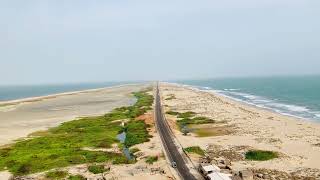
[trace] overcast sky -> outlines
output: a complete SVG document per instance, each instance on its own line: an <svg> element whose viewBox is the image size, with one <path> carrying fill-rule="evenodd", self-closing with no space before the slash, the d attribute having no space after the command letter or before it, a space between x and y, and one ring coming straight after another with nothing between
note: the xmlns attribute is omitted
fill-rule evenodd
<svg viewBox="0 0 320 180"><path fill-rule="evenodd" d="M159 1L145 0L102 0L98 1L90 0L0 0L0 84L20 84L109 81L128 80L158 80L208 78L230 76L253 76L303 74L320 74L320 0L163 0Z"/></svg>

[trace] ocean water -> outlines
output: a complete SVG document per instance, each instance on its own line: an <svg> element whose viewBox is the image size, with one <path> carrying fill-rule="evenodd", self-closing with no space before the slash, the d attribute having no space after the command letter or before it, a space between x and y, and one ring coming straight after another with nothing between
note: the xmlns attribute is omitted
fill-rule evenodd
<svg viewBox="0 0 320 180"><path fill-rule="evenodd" d="M282 114L301 118L320 122L320 76L294 76L290 77L274 77L252 78L229 78L221 79L199 80L193 80L179 81L175 82L193 86L203 90L213 91L240 101L263 108L265 108Z"/></svg>
<svg viewBox="0 0 320 180"><path fill-rule="evenodd" d="M70 84L48 85L37 85L5 86L0 86L0 101L5 101L18 99L25 98L42 96L60 93L68 92L85 90L89 89L93 89L107 87L124 84L129 83L127 82L107 82L105 83L88 83Z"/></svg>

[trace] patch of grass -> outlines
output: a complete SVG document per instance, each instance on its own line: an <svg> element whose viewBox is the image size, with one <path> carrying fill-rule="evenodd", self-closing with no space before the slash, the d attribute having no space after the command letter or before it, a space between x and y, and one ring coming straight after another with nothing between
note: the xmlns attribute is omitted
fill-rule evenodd
<svg viewBox="0 0 320 180"><path fill-rule="evenodd" d="M171 100L176 99L175 95L174 94L170 94L168 98L164 99L167 100Z"/></svg>
<svg viewBox="0 0 320 180"><path fill-rule="evenodd" d="M137 101L133 106L118 108L109 113L102 116L91 117L87 117L63 123L59 127L52 128L45 132L38 132L33 134L33 138L19 141L9 147L4 148L0 148L0 171L6 168L15 175L24 175L77 164L90 163L110 162L117 163L130 163L123 154L108 152L82 150L86 147L105 148L110 148L113 143L120 143L116 136L119 132L123 131L123 127L120 126L120 122L114 122L114 120L125 119L131 119L126 128L128 139L125 143L129 146L143 142L148 141L149 136L146 129L147 127L143 121L136 121L135 118L145 113L152 106L153 100L153 96L149 94L145 91L134 93Z"/></svg>
<svg viewBox="0 0 320 180"><path fill-rule="evenodd" d="M108 169L104 169L106 168L102 165L92 165L88 167L89 172L90 172L94 174L100 174L108 171Z"/></svg>
<svg viewBox="0 0 320 180"><path fill-rule="evenodd" d="M245 158L248 160L259 161L263 161L272 160L270 159L278 158L278 154L275 152L271 151L255 150L251 150L249 151L245 154Z"/></svg>
<svg viewBox="0 0 320 180"><path fill-rule="evenodd" d="M136 162L133 160L129 160L124 156L119 157L115 158L112 162L112 164L130 164Z"/></svg>
<svg viewBox="0 0 320 180"><path fill-rule="evenodd" d="M54 180L59 180L67 177L68 175L69 174L65 171L50 171L46 173L46 178Z"/></svg>
<svg viewBox="0 0 320 180"><path fill-rule="evenodd" d="M204 156L205 154L205 152L198 146L194 146L190 147L184 148L184 152L185 151L188 153L193 153L197 154L201 156Z"/></svg>
<svg viewBox="0 0 320 180"><path fill-rule="evenodd" d="M86 180L86 178L84 176L80 175L72 175L68 177L68 180Z"/></svg>
<svg viewBox="0 0 320 180"><path fill-rule="evenodd" d="M130 151L131 154L133 154L140 151L140 149L138 148L131 148Z"/></svg>
<svg viewBox="0 0 320 180"><path fill-rule="evenodd" d="M189 125L195 125L204 124L208 124L215 123L215 121L211 119L204 117L196 117L192 118L185 118L178 120L177 121L178 127L179 125L180 130L185 127Z"/></svg>
<svg viewBox="0 0 320 180"><path fill-rule="evenodd" d="M48 134L51 132L47 131L37 131L35 132L34 132L28 135L28 137L42 136L50 135Z"/></svg>
<svg viewBox="0 0 320 180"><path fill-rule="evenodd" d="M127 132L126 136L125 143L124 143L126 147L131 147L131 146L145 142L148 142L150 137L152 137L148 134L147 127L147 126L144 121L136 120L132 121L130 121L125 128L126 134Z"/></svg>
<svg viewBox="0 0 320 180"><path fill-rule="evenodd" d="M186 131L186 127L188 130L188 126L191 125L208 124L215 123L215 121L209 118L200 116L201 117L193 117L197 114L194 112L190 111L182 113L177 112L173 111L168 111L167 114L173 115L178 117L176 118L180 118L177 120L177 124L181 132Z"/></svg>
<svg viewBox="0 0 320 180"><path fill-rule="evenodd" d="M167 111L167 114L177 116L175 115L179 115L179 112L171 111Z"/></svg>
<svg viewBox="0 0 320 180"><path fill-rule="evenodd" d="M188 112L180 113L179 113L177 117L180 118L191 118L195 116L197 114L195 112L189 111Z"/></svg>
<svg viewBox="0 0 320 180"><path fill-rule="evenodd" d="M147 157L145 162L149 164L153 164L153 163L158 161L158 156L149 156Z"/></svg>

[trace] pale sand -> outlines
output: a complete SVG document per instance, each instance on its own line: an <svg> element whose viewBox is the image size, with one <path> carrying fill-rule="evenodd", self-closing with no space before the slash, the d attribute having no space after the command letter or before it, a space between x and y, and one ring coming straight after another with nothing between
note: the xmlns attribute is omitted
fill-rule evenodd
<svg viewBox="0 0 320 180"><path fill-rule="evenodd" d="M137 162L134 164L114 165L109 163L102 163L105 167L110 168L110 171L105 173L99 174L96 175L88 171L88 164L84 164L59 169L66 171L70 174L75 175L79 174L85 177L89 180L104 179L112 179L135 180L146 180L150 179L155 180L164 180L175 179L172 172L174 171L167 162L163 155L163 152L161 146L161 140L159 136L156 132L153 116L153 110L138 118L144 121L151 126L148 129L149 133L152 137L150 141L140 144L136 145L130 148L138 148L140 151L134 154L137 158ZM25 177L23 178L36 179L47 179L44 177L46 172L34 174ZM145 162L147 156L158 156L159 160L151 165ZM4 172L0 172L0 180L2 176L7 178L10 173ZM118 148L113 148L114 152L118 152ZM104 151L110 149L94 149L97 150Z"/></svg>
<svg viewBox="0 0 320 180"><path fill-rule="evenodd" d="M0 145L8 144L19 138L22 138L35 131L42 130L46 130L47 128L56 126L63 122L73 120L82 116L94 116L103 114L117 107L126 106L133 104L135 100L131 94L133 92L138 91L151 85L142 84L137 85L125 85L105 88L90 90L65 93L41 97L32 98L3 102L1 102L0 107Z"/></svg>
<svg viewBox="0 0 320 180"><path fill-rule="evenodd" d="M247 149L256 149L277 151L282 154L280 158L262 162L257 162L241 160L233 162L233 169L240 170L250 167L257 168L277 169L277 170L289 172L298 170L300 168L312 168L317 169L320 173L320 124L305 120L297 119L279 114L266 110L258 108L242 103L236 101L211 92L206 92L177 85L162 82L160 87L164 104L167 110L180 111L178 112L192 111L198 113L199 116L206 116L222 123L216 123L220 126L228 125L234 133L228 135L205 137L187 136L183 136L179 131L175 130L174 131L181 144L185 147L197 145L205 149L210 145L217 145L224 149L237 148L239 153L243 155ZM174 128L175 117L166 115ZM173 94L176 98L171 100L164 100Z"/></svg>

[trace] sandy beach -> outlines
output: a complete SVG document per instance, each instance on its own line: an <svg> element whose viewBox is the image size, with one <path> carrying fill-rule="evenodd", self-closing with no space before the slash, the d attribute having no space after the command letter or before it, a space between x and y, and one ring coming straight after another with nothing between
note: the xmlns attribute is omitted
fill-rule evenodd
<svg viewBox="0 0 320 180"><path fill-rule="evenodd" d="M8 144L19 138L22 138L33 132L40 130L44 130L50 127L54 127L63 122L73 120L76 118L84 116L94 116L103 114L117 107L125 106L133 104L135 100L130 93L138 91L147 86L148 85L123 85L119 86L81 91L64 93L40 97L9 101L0 103L0 145Z"/></svg>
<svg viewBox="0 0 320 180"><path fill-rule="evenodd" d="M0 134L3 137L2 144L9 141L4 139L7 137L13 139L17 137L25 137L25 134L20 132L16 127L24 129L26 134L33 132L35 130L44 129L58 124L65 121L74 119L69 117L89 116L98 115L109 111L117 107L134 104L135 100L130 92L135 92L151 86L148 84L142 85L128 85L95 90L88 92L82 92L72 93L68 95L59 95L54 98L46 98L29 103L22 102L18 103L14 109L0 113L3 117L6 114L8 118L14 118L8 114L15 112L21 116L15 118L20 124L8 121L6 127L2 124L0 128L7 129L10 134ZM111 169L107 173L94 174L88 171L89 164L84 164L65 167L59 169L66 171L72 175L81 175L91 180L102 179L130 179L134 180L147 179L163 180L170 179L174 179L174 174L167 161L164 156L161 140L156 130L153 114L153 109L136 119L143 121L148 125L148 132L151 136L148 142L131 146L139 150L134 155L136 158L137 162L133 164L122 164L116 165L111 162L103 163L104 167ZM46 179L46 171L28 175L22 178L37 179ZM13 175L7 171L0 171L0 179L10 179ZM100 151L121 152L116 143L115 146L109 149L99 149ZM152 164L148 164L145 159L151 156L155 156L159 159ZM54 114L57 118L44 118L47 116L53 116ZM22 117L28 117L28 121ZM87 149L92 150L92 148Z"/></svg>
<svg viewBox="0 0 320 180"><path fill-rule="evenodd" d="M210 91L202 91L195 89L174 84L165 83L161 83L161 91L163 99L163 103L167 111L185 112L190 111L197 113L197 116L204 116L213 119L216 123L207 125L199 125L195 128L199 128L204 135L200 137L195 133L184 137L175 124L177 117L168 114L167 117L176 135L183 147L195 146L199 146L206 151L208 155L213 157L218 155L231 161L233 170L238 171L243 170L248 168L259 169L275 170L287 173L302 175L308 174L312 177L320 178L320 124L306 120L298 119L286 116L263 109L257 108L225 97ZM252 149L273 151L279 153L279 158L267 161L249 161L244 159L244 153Z"/></svg>

